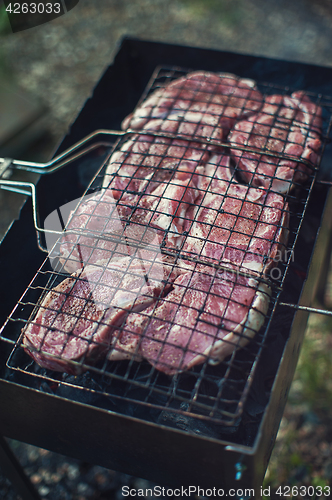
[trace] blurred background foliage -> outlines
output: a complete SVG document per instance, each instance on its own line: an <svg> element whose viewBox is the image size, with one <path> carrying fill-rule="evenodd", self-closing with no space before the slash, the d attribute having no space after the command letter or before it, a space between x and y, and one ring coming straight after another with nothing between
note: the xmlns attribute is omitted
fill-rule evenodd
<svg viewBox="0 0 332 500"><path fill-rule="evenodd" d="M320 64L331 65L332 29L331 0L293 0L289 2L284 0L167 0L99 0L95 3L90 0L80 0L79 4L67 14L47 24L15 34L8 32L2 10L0 16L0 52L7 71L12 73L21 87L42 101L51 111L49 128L58 140L63 135L107 65L111 62L118 42L124 34L169 43L184 44Z"/></svg>
<svg viewBox="0 0 332 500"><path fill-rule="evenodd" d="M240 2L235 2L231 0L182 0L182 3L197 16L202 16L208 15L212 13L219 21L226 25L235 26L240 23L244 16L242 7Z"/></svg>
<svg viewBox="0 0 332 500"><path fill-rule="evenodd" d="M11 34L11 30L6 11L5 6L0 4L0 37ZM11 75L10 66L7 61L6 53L1 43L0 44L0 78L6 76L7 78Z"/></svg>

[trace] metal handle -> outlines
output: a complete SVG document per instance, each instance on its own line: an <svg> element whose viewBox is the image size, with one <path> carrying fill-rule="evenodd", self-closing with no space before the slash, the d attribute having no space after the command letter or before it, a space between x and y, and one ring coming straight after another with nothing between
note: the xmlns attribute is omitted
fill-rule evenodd
<svg viewBox="0 0 332 500"><path fill-rule="evenodd" d="M57 156L47 163L39 163L7 158L0 158L0 188L12 192L32 197L33 217L34 226L37 232L37 243L39 248L44 252L48 252L41 242L40 233L48 232L60 235L62 233L58 231L46 230L40 227L38 213L38 207L35 184L29 182L13 181L3 178L6 171L10 168L41 174L48 174L53 172L96 149L101 146L112 146L113 144L109 142L101 141L96 142L82 149L83 146L93 139L95 139L99 136L122 136L128 132L100 129L90 134Z"/></svg>
<svg viewBox="0 0 332 500"><path fill-rule="evenodd" d="M45 229L41 228L39 224L38 210L38 206L36 192L36 188L33 183L17 181L13 181L2 179L0 179L0 188L6 190L31 197L32 200L33 218L34 225L37 233L37 243L39 248L44 252L48 253L48 251L42 244L40 238L40 232L45 233ZM56 234L62 234L60 231L46 230L49 232ZM22 189L22 188L27 188L30 190Z"/></svg>
<svg viewBox="0 0 332 500"><path fill-rule="evenodd" d="M303 306L296 304L287 303L283 302L279 302L279 305L291 308L298 310L305 311L311 313L321 314L323 315L332 316L332 311L330 310L321 309L307 306Z"/></svg>
<svg viewBox="0 0 332 500"><path fill-rule="evenodd" d="M34 173L45 174L53 172L63 167L69 163L88 153L101 146L108 146L112 145L110 142L100 141L93 144L79 151L78 150L88 142L96 137L104 135L119 136L123 135L128 132L110 130L106 130L100 129L90 134L57 156L47 163L41 163L31 162L6 158L0 158L0 178L8 168L13 167L19 170L23 170Z"/></svg>

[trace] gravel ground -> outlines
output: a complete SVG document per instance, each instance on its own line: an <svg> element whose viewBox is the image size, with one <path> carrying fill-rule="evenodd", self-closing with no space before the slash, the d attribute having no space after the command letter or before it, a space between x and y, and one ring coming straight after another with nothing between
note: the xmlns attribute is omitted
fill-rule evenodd
<svg viewBox="0 0 332 500"><path fill-rule="evenodd" d="M138 36L145 39L227 50L331 66L332 30L332 0L295 0L288 2L281 0L180 0L100 0L96 1L80 0L79 4L68 14L45 25L16 34L6 33L5 21L0 35L0 70L2 78L15 80L36 99L41 99L49 111L48 128L51 134L48 145L44 145L43 153L46 161L54 146L65 133L104 70L111 62L119 40L124 35ZM313 402L303 401L303 391L296 383L292 389L293 398L287 406L267 476L267 484L277 485L289 481L312 484L328 484L332 478L332 461L331 410L317 408ZM11 440L11 445L41 496L48 500L101 500L122 498L120 485L129 484L137 488L147 486L145 481L57 455L47 451ZM0 499L19 500L8 481L0 475ZM309 327L316 337L329 330L330 325L315 322ZM322 342L332 341L325 336Z"/></svg>
<svg viewBox="0 0 332 500"><path fill-rule="evenodd" d="M121 487L127 485L135 488L144 481L126 475L88 464L29 445L24 445L15 441L10 441L10 445L19 457L20 461L31 481L42 498L46 500L104 500L112 499L117 500L122 498ZM8 480L0 476L0 498L6 500L21 500Z"/></svg>

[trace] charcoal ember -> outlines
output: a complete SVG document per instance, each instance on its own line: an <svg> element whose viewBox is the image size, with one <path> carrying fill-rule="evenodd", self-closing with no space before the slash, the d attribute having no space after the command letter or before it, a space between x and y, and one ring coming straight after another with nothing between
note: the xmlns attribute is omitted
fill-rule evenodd
<svg viewBox="0 0 332 500"><path fill-rule="evenodd" d="M114 409L117 402L108 395L103 395L103 389L99 382L88 372L87 372L79 376L64 374L62 380L57 389L56 394L58 396L81 402L82 403L100 407L107 409Z"/></svg>
<svg viewBox="0 0 332 500"><path fill-rule="evenodd" d="M63 397L86 404L114 411L115 409L118 413L155 422L157 422L161 410L139 404L145 400L147 396L147 389L134 386L128 388L123 381L110 380L100 375L87 372L79 376L76 376L64 374L62 382L60 383L56 392L57 396ZM159 394L153 394L150 399L150 402L157 406L164 406L167 402L167 397ZM126 399L122 398L125 394ZM131 400L127 402L127 398Z"/></svg>
<svg viewBox="0 0 332 500"><path fill-rule="evenodd" d="M234 439L234 435L238 430L240 423L240 419L236 419L236 424L232 426L227 426L204 421L204 420L189 415L185 415L185 412L189 411L189 403L185 403L183 402L178 405L172 404L170 409L162 411L157 423L171 427L193 434L200 436L204 436L219 439L225 438L227 436L232 436ZM171 411L174 410L179 410L177 411ZM181 413L177 412L181 411Z"/></svg>

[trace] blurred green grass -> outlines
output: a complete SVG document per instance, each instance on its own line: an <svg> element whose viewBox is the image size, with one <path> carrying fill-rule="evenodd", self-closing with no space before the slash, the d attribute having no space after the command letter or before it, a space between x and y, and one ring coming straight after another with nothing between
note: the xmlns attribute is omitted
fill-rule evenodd
<svg viewBox="0 0 332 500"><path fill-rule="evenodd" d="M220 21L224 24L230 26L234 26L240 23L243 18L241 6L241 2L235 2L231 0L181 0L183 5L188 9L192 11L194 15L200 17L212 12L216 19Z"/></svg>
<svg viewBox="0 0 332 500"><path fill-rule="evenodd" d="M293 389L290 394L290 401L297 405L297 401L301 402L306 401L311 410L322 416L332 413L332 379L331 375L332 359L332 318L313 316L310 320L305 341L303 345L293 386Z"/></svg>
<svg viewBox="0 0 332 500"><path fill-rule="evenodd" d="M13 76L13 73L10 67L8 59L5 54L4 50L0 42L0 79L4 78L7 80ZM4 5L0 5L0 36L10 34L11 30L7 14Z"/></svg>
<svg viewBox="0 0 332 500"><path fill-rule="evenodd" d="M7 14L5 5L1 5L3 6L0 6L0 35L11 33L11 30Z"/></svg>
<svg viewBox="0 0 332 500"><path fill-rule="evenodd" d="M331 381L332 341L332 320L318 316L311 316L294 380L276 444L264 483L276 489L280 484L301 484L309 480L311 485L325 485L328 481L324 467L330 456L322 457L322 466L310 462L310 447L318 448L321 437L316 428L324 434L323 443L330 444L323 430L332 425L332 385ZM178 32L183 36L185 26L191 44L193 42L192 33L197 34L197 43L234 50L264 53L266 48L271 47L271 56L285 57L284 47L277 44L294 31L294 38L288 39L287 49L297 48L292 57L297 58L304 41L300 37L295 25L291 25L294 19L285 4L278 9L277 2L250 2L226 0L178 0L192 16L185 17L185 22L178 25ZM36 69L41 61L30 54L28 62L31 68L29 77L22 81L33 83L37 91L37 95L49 88L48 95L54 95L54 87L40 86L40 82L45 86L45 80ZM0 74L8 75L14 71L13 61L20 61L13 50L8 51L5 59L4 50L0 43ZM38 47L35 54L45 54L40 40L42 31L32 30L21 35L23 49L25 44ZM159 18L151 17L149 24L140 21L141 25L132 27L128 20L120 26L132 30L133 34L142 34L144 28L144 37L156 36L155 32L148 31ZM68 46L59 42L59 59L55 57L56 52L53 48L51 56L44 62L55 61L53 66L48 66L44 74L49 73L52 77L50 81L54 80L53 70L63 66L61 50L66 51ZM0 35L12 36L5 8L3 5L0 9ZM168 41L173 41L174 32L167 33L171 24L166 17L164 26L158 28L158 37L173 37ZM313 7L325 6L324 15L328 13L332 0L312 1ZM310 10L302 31L305 39L305 30L312 29ZM319 57L324 51L320 45L324 32L322 31L315 56ZM69 69L65 66L65 71L58 76L56 81L66 81L64 75ZM206 38L201 42L202 30L196 30L202 25L207 32ZM63 93L55 100L57 114ZM67 128L69 119L64 113L63 128ZM54 25L49 24L46 31L54 34ZM242 45L238 41L242 35L242 31L247 34ZM99 32L94 25L91 29L90 37ZM61 21L61 26L73 19L69 16ZM144 15L148 12L149 1L143 9ZM101 61L97 71L101 71L105 61ZM99 58L87 57L86 61L93 61ZM170 3L175 10L178 4ZM306 0L303 4L303 13L307 3ZM78 8L72 12L78 16ZM72 25L67 33L73 33ZM278 37L276 31L274 20L277 24ZM93 73L91 68L85 74ZM132 24L137 19L132 16ZM211 20L216 19L217 23L213 24ZM20 47L17 41L16 52ZM267 19L262 22L265 13ZM77 35L77 39L81 44L81 39ZM17 63L16 70L21 66ZM256 45L251 44L256 40Z"/></svg>
<svg viewBox="0 0 332 500"><path fill-rule="evenodd" d="M327 316L311 314L309 320L296 371L290 391L288 400L264 481L264 487L270 486L273 493L281 485L328 486L332 479L332 318ZM328 295L332 285L332 271L330 267L328 288L326 302L323 307L331 309L332 302Z"/></svg>

